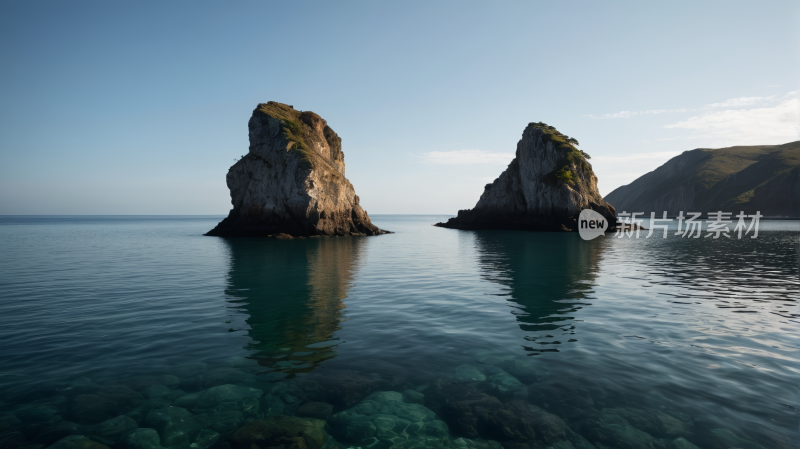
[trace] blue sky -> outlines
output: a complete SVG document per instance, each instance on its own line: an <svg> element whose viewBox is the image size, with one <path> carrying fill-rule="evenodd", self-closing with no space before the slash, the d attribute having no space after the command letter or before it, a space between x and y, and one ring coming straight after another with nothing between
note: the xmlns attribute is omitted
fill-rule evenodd
<svg viewBox="0 0 800 449"><path fill-rule="evenodd" d="M750 144L777 144L798 140L798 99L800 1L613 2L454 2L283 2L249 1L226 2L2 1L0 5L0 52L3 61L0 94L0 214L226 214L231 206L224 176L235 158L247 152L247 121L257 103L275 100L319 113L342 138L348 176L369 213L451 213L474 206L484 186L504 170L527 123L543 121L576 138L590 155L604 195L686 150Z"/></svg>

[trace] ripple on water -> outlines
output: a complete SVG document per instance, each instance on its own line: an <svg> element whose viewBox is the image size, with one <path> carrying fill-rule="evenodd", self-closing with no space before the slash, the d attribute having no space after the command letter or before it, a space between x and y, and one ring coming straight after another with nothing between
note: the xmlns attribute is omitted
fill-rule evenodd
<svg viewBox="0 0 800 449"><path fill-rule="evenodd" d="M798 225L792 222L762 233L757 240L601 239L585 242L570 234L452 231L428 226L443 217L377 216L375 222L398 233L374 238L309 239L288 241L208 238L199 235L216 224L217 217L156 217L0 218L0 235L5 257L0 261L1 317L0 438L2 447L93 447L200 449L293 441L311 447L641 448L794 447L797 433L798 319Z"/></svg>

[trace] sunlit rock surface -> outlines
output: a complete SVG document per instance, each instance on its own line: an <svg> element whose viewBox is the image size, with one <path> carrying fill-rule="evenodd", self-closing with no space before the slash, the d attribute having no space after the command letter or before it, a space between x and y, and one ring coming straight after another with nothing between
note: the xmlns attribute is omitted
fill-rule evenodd
<svg viewBox="0 0 800 449"><path fill-rule="evenodd" d="M228 216L206 235L215 236L279 236L286 238L293 236L375 235L387 233L372 224L366 211L361 207L353 186L346 178L341 139L318 114L308 111L297 111L291 106L274 102L257 105L249 121L249 152L231 167L226 177L233 207Z"/></svg>
<svg viewBox="0 0 800 449"><path fill-rule="evenodd" d="M483 193L473 209L458 211L458 216L436 226L457 229L510 229L540 231L577 231L577 217L582 209L592 209L604 216L610 225L608 230L615 230L616 214L614 207L604 201L597 188L597 179L588 160L588 155L577 148L577 141L562 134L554 128L540 122L529 124L524 131L522 138L517 145L516 157L495 181L486 185Z"/></svg>

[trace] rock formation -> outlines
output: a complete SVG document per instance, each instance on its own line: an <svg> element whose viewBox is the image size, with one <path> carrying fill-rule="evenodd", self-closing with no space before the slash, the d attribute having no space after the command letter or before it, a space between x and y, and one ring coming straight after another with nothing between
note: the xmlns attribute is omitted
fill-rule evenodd
<svg viewBox="0 0 800 449"><path fill-rule="evenodd" d="M714 149L695 149L676 156L653 171L643 175L629 184L618 188L607 195L606 199L620 209L630 212L644 212L647 217L654 211L659 218L665 212L671 217L677 216L681 211L706 213L717 211L730 212L735 215L742 211L749 215L758 212L767 217L800 217L800 141L779 145L757 146L742 146Z"/></svg>
<svg viewBox="0 0 800 449"><path fill-rule="evenodd" d="M505 171L491 184L487 184L476 206L470 210L460 210L457 216L435 226L457 229L507 229L541 231L577 231L576 218L582 209L592 209L607 218L610 225L607 231L615 231L616 215L615 209L603 200L597 189L597 180L588 161L589 156L577 148L578 141L562 134L552 127L540 122L528 124L517 146L516 156Z"/></svg>
<svg viewBox="0 0 800 449"><path fill-rule="evenodd" d="M284 234L295 236L374 235L387 233L372 224L368 215L362 208L352 185L345 177L344 155L341 148L341 139L319 115L309 111L301 112L288 105L275 102L257 105L249 121L249 152L230 168L226 178L231 196L233 208L228 217L205 235L218 236L266 236Z"/></svg>

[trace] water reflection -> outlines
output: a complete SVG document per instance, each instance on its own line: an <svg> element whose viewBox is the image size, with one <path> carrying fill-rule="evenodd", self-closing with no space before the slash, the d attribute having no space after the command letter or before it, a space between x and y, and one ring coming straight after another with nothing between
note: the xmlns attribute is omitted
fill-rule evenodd
<svg viewBox="0 0 800 449"><path fill-rule="evenodd" d="M697 239L693 241L676 238L647 240L639 244L635 242L621 242L628 247L630 258L649 261L640 267L650 275L664 276L661 285L673 287L667 294L674 303L692 303L696 301L711 301L720 309L733 309L737 313L755 313L761 310L766 310L788 318L800 316L790 310L800 297L800 280L797 276L798 236L796 232L775 231L761 233L757 239ZM781 310L781 302L788 302L786 310Z"/></svg>
<svg viewBox="0 0 800 449"><path fill-rule="evenodd" d="M534 353L549 352L558 352L558 345L575 341L574 313L589 304L588 300L593 290L592 284L596 277L596 270L607 243L602 239L583 241L574 234L506 232L480 232L475 235L480 267L485 279L505 286L508 299L515 304L515 314L521 329L531 333L524 338L531 343L524 348Z"/></svg>
<svg viewBox="0 0 800 449"><path fill-rule="evenodd" d="M291 241L245 239L226 239L230 252L230 267L226 292L231 305L244 313L231 315L231 331L245 330L252 341L247 348L254 352L250 355L276 377L311 371L323 361L335 357L337 340L334 333L341 328L343 302L357 267L364 239L354 238L317 238ZM244 317L243 322L236 324L237 316Z"/></svg>

